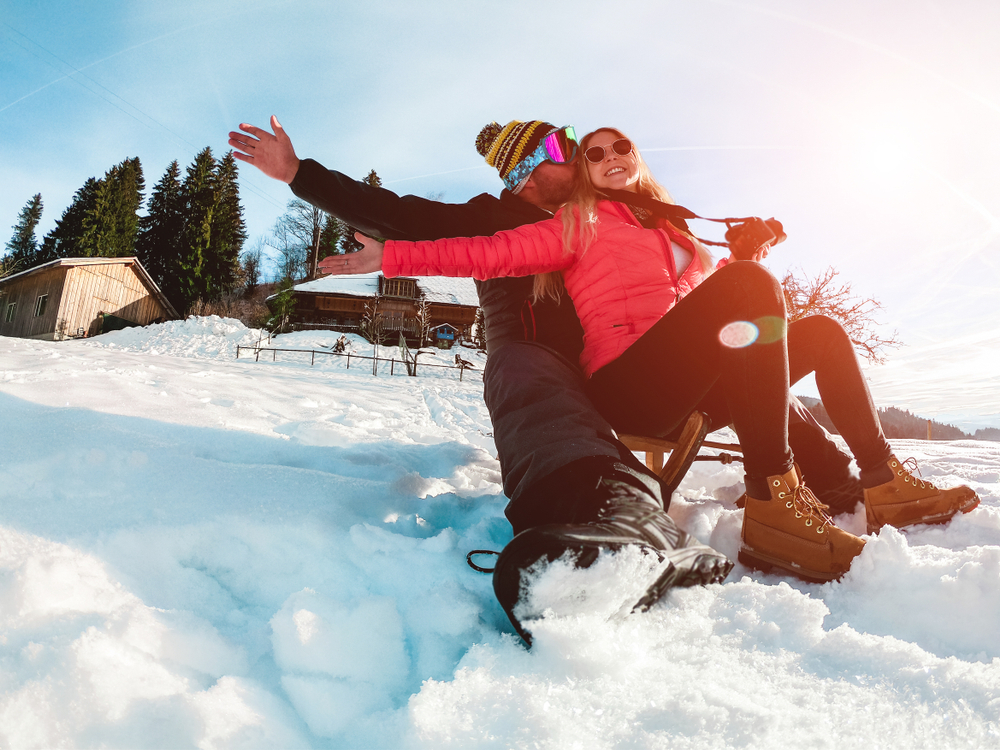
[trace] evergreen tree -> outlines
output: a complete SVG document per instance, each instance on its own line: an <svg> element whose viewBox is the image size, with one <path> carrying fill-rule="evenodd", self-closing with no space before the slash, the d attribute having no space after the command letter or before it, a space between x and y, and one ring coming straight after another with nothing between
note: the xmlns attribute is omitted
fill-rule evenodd
<svg viewBox="0 0 1000 750"><path fill-rule="evenodd" d="M123 257L135 255L135 247L138 230L138 213L143 200L144 181L140 162L138 157L124 161L108 170L103 180L99 182L96 190L94 204L83 218L79 248L82 255L93 257Z"/></svg>
<svg viewBox="0 0 1000 750"><path fill-rule="evenodd" d="M175 159L168 167L162 178L152 189L148 203L148 214L139 220L139 233L136 243L136 253L140 261L166 296L173 302L178 299L177 278L181 236L184 224L183 204L179 165Z"/></svg>
<svg viewBox="0 0 1000 750"><path fill-rule="evenodd" d="M251 296L256 290L260 282L262 270L264 241L259 237L250 248L243 251L241 255L242 271L242 275L245 285L244 290L245 296Z"/></svg>
<svg viewBox="0 0 1000 750"><path fill-rule="evenodd" d="M337 255L343 252L339 246L346 226L341 220L326 213L320 238L317 262L331 255Z"/></svg>
<svg viewBox="0 0 1000 750"><path fill-rule="evenodd" d="M212 281L206 261L211 252L212 226L216 205L216 163L210 148L206 147L196 156L195 160L187 169L182 188L182 198L184 209L184 225L182 229L178 264L176 300L171 300L178 309L184 310L196 299L208 299Z"/></svg>
<svg viewBox="0 0 1000 750"><path fill-rule="evenodd" d="M279 284L275 295L269 302L272 314L267 323L267 328L274 333L282 333L289 324L291 315L296 303L294 296L294 281L289 277L285 277Z"/></svg>
<svg viewBox="0 0 1000 750"><path fill-rule="evenodd" d="M18 272L25 270L37 265L38 247L35 237L35 229L42 215L43 206L40 194L36 194L26 204L21 211L11 239L7 242L8 262Z"/></svg>
<svg viewBox="0 0 1000 750"><path fill-rule="evenodd" d="M83 220L96 206L96 196L100 181L91 176L74 195L73 200L54 227L44 238L39 255L39 262L46 262L57 258L78 257L84 254L81 249L80 241L83 234Z"/></svg>
<svg viewBox="0 0 1000 750"><path fill-rule="evenodd" d="M215 209L212 221L211 240L208 254L205 258L205 266L211 282L208 299L213 299L232 292L238 285L241 277L240 254L247 237L242 207L239 200L238 169L237 163L230 150L219 162L216 172L216 192Z"/></svg>
<svg viewBox="0 0 1000 750"><path fill-rule="evenodd" d="M352 226L343 224L344 231L341 237L340 247L343 253L352 253L362 249L363 246L354 236L359 230ZM376 188L380 188L382 184L381 180L373 168L362 182Z"/></svg>

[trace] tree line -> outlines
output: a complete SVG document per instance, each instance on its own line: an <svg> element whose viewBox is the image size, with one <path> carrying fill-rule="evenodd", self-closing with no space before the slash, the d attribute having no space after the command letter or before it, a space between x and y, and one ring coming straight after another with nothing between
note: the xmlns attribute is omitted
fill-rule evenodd
<svg viewBox="0 0 1000 750"><path fill-rule="evenodd" d="M970 439L1000 441L1000 428L982 428L973 433L968 433L953 425L943 423L913 414L907 410L894 407L879 407L877 414L887 439L927 439L929 422L932 439L943 440L953 440ZM799 398L820 424L833 434L839 434L821 401L810 397L800 396Z"/></svg>
<svg viewBox="0 0 1000 750"><path fill-rule="evenodd" d="M89 178L77 191L53 229L38 243L34 234L43 212L42 196L38 193L29 199L19 215L3 261L4 270L14 274L63 257L137 257L175 308L183 312L196 300L210 301L231 293L245 283L241 255L247 235L239 193L237 162L230 152L217 161L208 147L199 152L182 177L178 161L173 161L151 191L144 215L140 215L144 200L145 181L139 157L128 158L108 170L102 178Z"/></svg>

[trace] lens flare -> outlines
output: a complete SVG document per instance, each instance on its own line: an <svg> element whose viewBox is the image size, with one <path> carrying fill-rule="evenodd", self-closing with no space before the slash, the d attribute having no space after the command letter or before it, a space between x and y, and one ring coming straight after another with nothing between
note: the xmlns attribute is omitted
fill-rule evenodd
<svg viewBox="0 0 1000 750"><path fill-rule="evenodd" d="M720 332L719 337L720 342L725 346L731 348L744 348L754 343L757 339L759 335L759 330L757 326L750 322L746 321L737 321L726 325Z"/></svg>
<svg viewBox="0 0 1000 750"><path fill-rule="evenodd" d="M781 340L785 337L787 326L786 320L782 317L778 316L763 316L754 321L759 332L758 342L762 344L773 343Z"/></svg>

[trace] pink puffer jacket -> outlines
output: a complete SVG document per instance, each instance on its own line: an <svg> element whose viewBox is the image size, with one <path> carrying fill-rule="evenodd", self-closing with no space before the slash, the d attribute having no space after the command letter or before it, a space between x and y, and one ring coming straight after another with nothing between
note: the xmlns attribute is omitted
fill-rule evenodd
<svg viewBox="0 0 1000 750"><path fill-rule="evenodd" d="M560 214L549 220L498 233L492 237L461 238L414 242L386 241L382 267L386 277L427 275L468 276L478 279L528 275L562 270L567 292L572 299L584 330L584 348L580 361L587 377L619 356L684 296L704 279L705 273L692 242L664 221L659 229L643 229L626 205L602 200L597 207L597 238L584 253L564 253ZM678 279L670 239L694 253L693 261Z"/></svg>

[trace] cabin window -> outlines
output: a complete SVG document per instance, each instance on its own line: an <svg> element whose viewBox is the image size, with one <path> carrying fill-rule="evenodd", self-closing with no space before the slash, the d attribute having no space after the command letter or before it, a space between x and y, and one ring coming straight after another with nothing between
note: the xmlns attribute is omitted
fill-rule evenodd
<svg viewBox="0 0 1000 750"><path fill-rule="evenodd" d="M416 288L415 281L411 279L385 279L383 276L383 287L382 291L383 295L393 297L416 298Z"/></svg>
<svg viewBox="0 0 1000 750"><path fill-rule="evenodd" d="M39 295L36 301L34 317L41 317L44 313L46 308L47 300L47 294L43 295Z"/></svg>
<svg viewBox="0 0 1000 750"><path fill-rule="evenodd" d="M5 322L10 323L14 318L16 310L16 302L12 302L7 305L5 317Z"/></svg>

